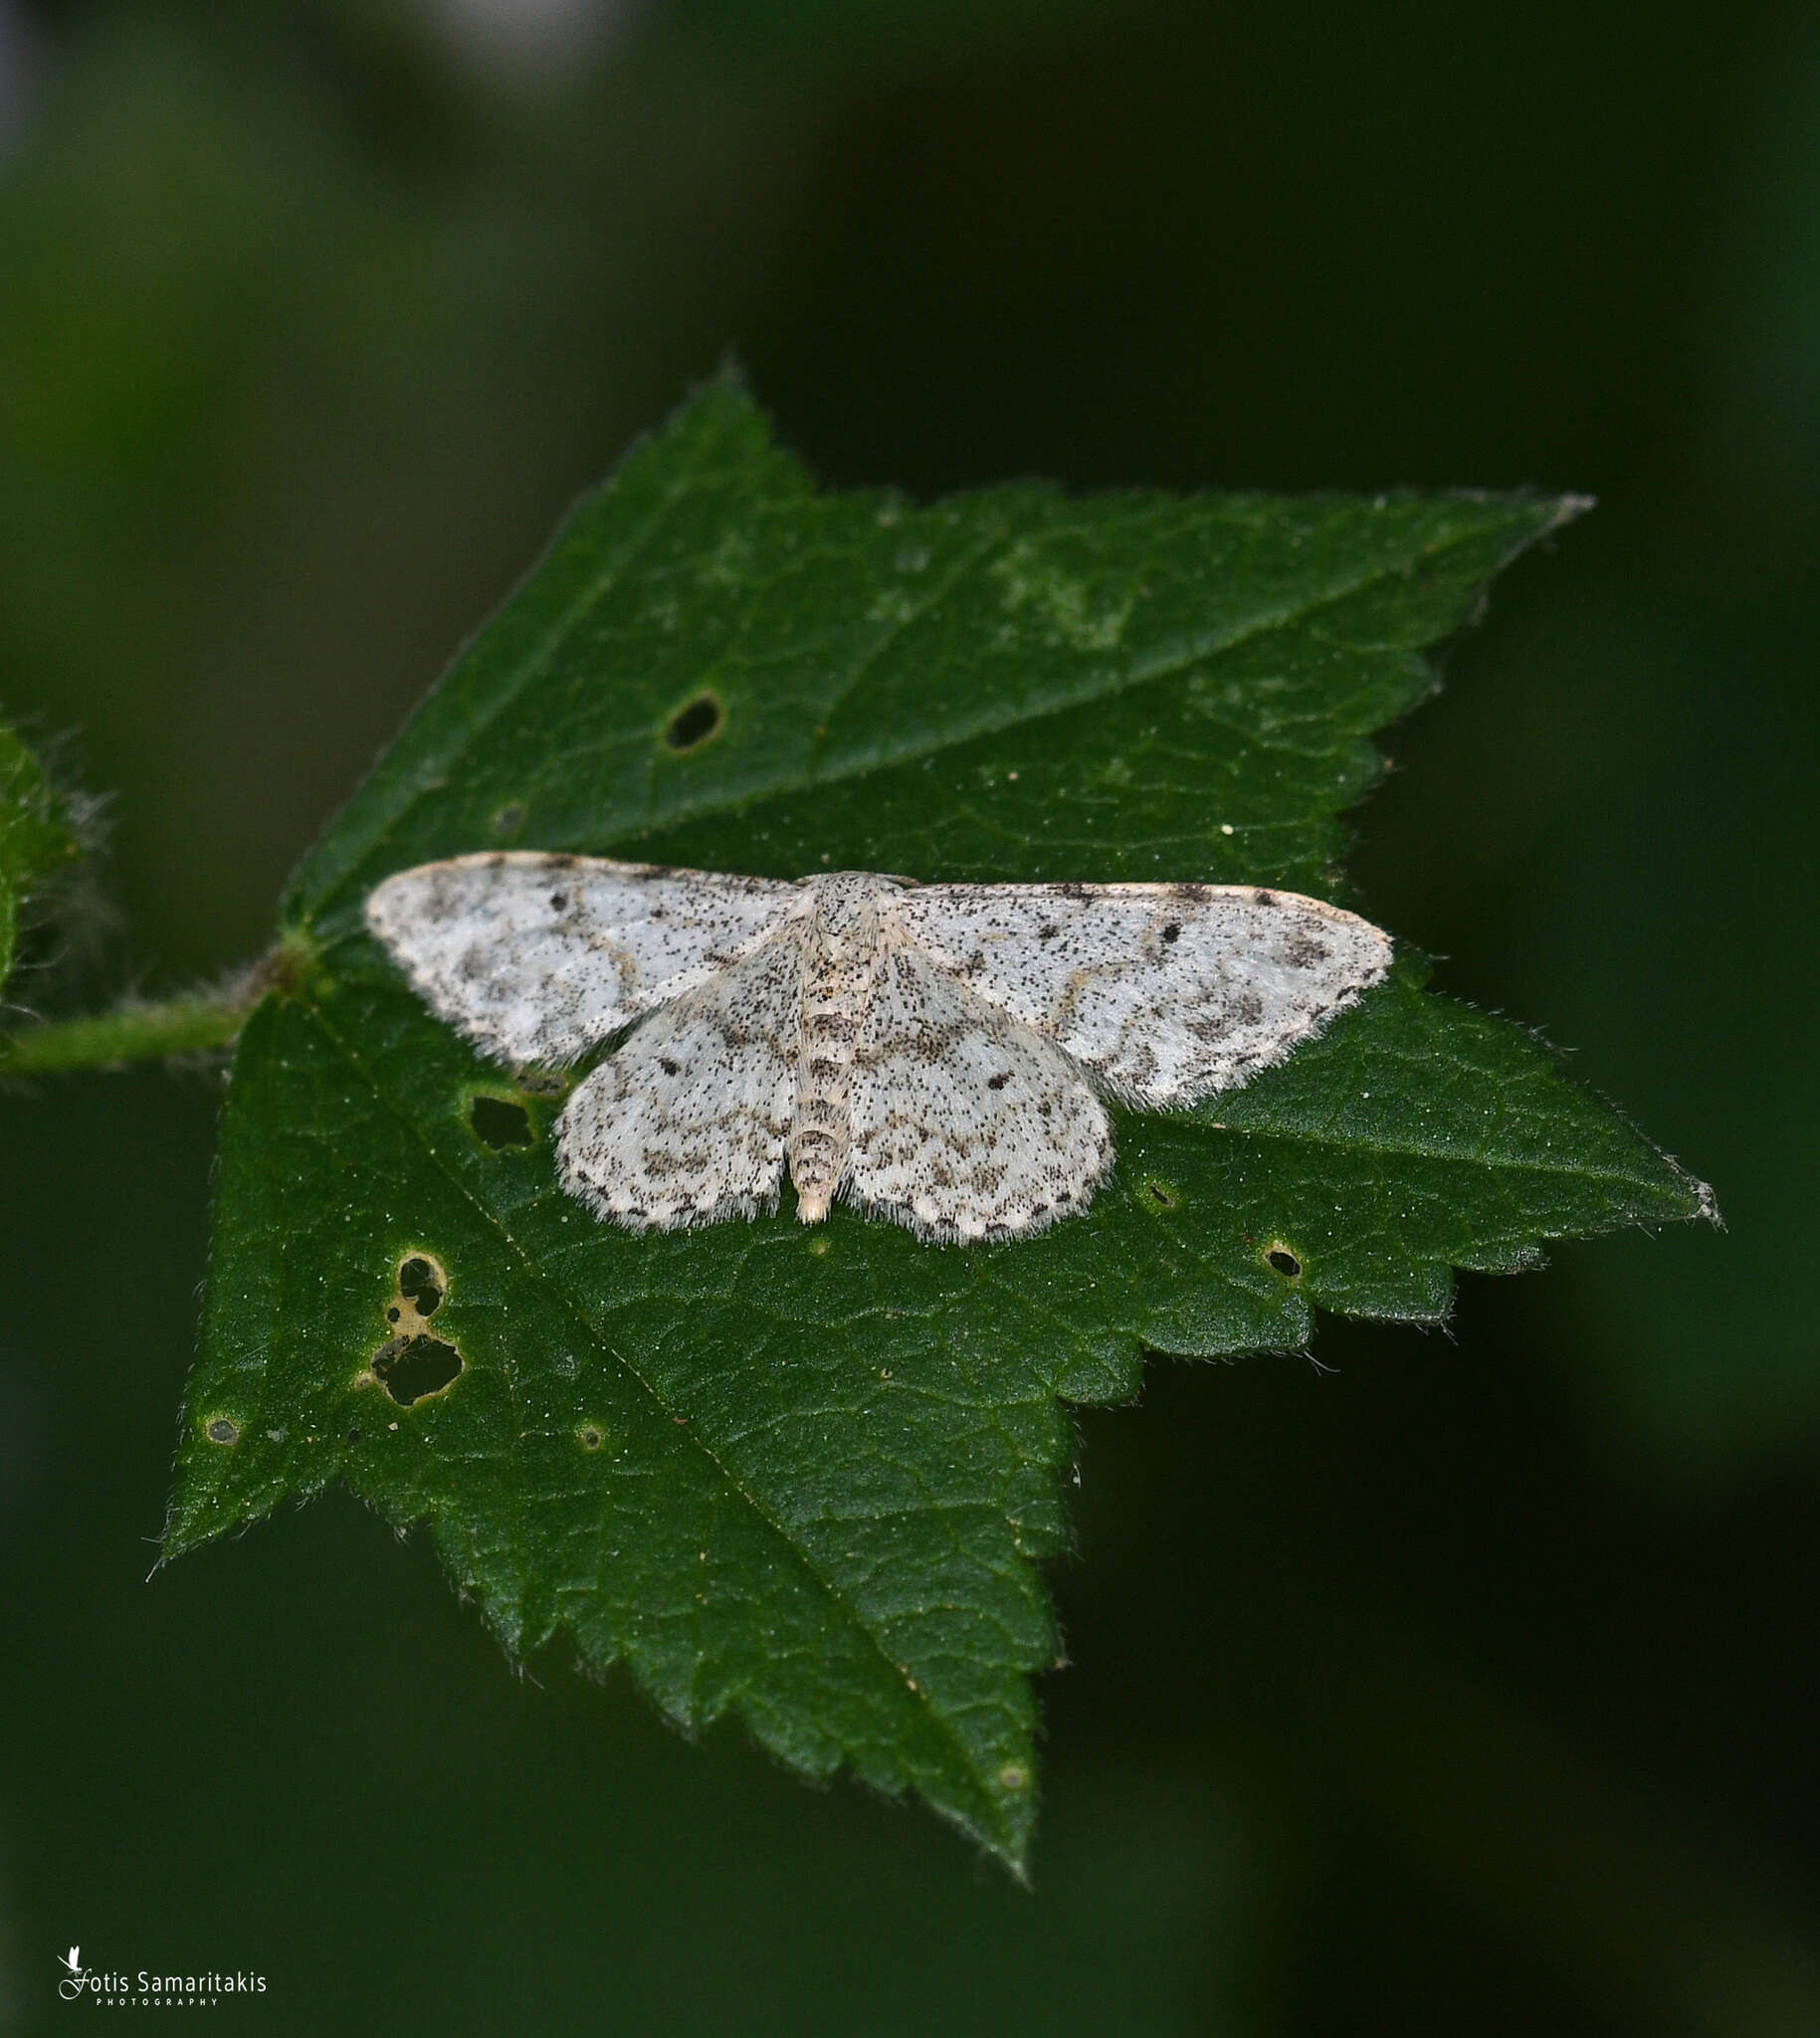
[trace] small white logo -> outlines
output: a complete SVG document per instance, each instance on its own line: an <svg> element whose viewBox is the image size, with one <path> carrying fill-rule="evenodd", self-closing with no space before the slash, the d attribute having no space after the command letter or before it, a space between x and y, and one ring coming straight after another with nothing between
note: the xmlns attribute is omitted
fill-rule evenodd
<svg viewBox="0 0 1820 2038"><path fill-rule="evenodd" d="M83 1965L80 1947L74 1944L60 1960L66 1971L59 1981L59 1995L68 2002L90 1997L109 2007L216 2008L224 1998L266 1993L267 1979L263 1974L246 1970L212 1970L205 1973L160 1973L141 1968L135 1972L92 1970Z"/></svg>

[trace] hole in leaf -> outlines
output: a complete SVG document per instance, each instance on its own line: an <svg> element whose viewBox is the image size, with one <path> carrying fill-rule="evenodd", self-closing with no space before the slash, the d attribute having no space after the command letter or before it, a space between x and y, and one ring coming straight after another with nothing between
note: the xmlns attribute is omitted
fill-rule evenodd
<svg viewBox="0 0 1820 2038"><path fill-rule="evenodd" d="M1264 1255L1267 1264L1280 1275L1288 1279L1298 1279L1303 1271L1302 1263L1298 1256L1286 1246L1278 1244L1267 1249Z"/></svg>
<svg viewBox="0 0 1820 2038"><path fill-rule="evenodd" d="M423 1333L407 1339L395 1339L374 1356L370 1368L394 1403L408 1407L420 1399L446 1390L464 1371L464 1360L455 1346Z"/></svg>
<svg viewBox="0 0 1820 2038"><path fill-rule="evenodd" d="M527 1112L520 1104L487 1095L477 1095L472 1100L469 1116L471 1126L478 1140L493 1150L532 1144L534 1136Z"/></svg>
<svg viewBox="0 0 1820 2038"><path fill-rule="evenodd" d="M440 1307L446 1292L446 1279L442 1269L426 1257L414 1256L402 1262L398 1275L398 1287L401 1297L412 1304L420 1317L428 1318Z"/></svg>
<svg viewBox="0 0 1820 2038"><path fill-rule="evenodd" d="M219 1416L206 1423L206 1435L210 1441L219 1445L230 1446L239 1442L240 1427L233 1419L223 1416Z"/></svg>
<svg viewBox="0 0 1820 2038"><path fill-rule="evenodd" d="M689 703L674 715L664 731L664 742L673 750L681 752L695 748L712 736L719 728L722 718L720 704L711 694L704 693Z"/></svg>
<svg viewBox="0 0 1820 2038"><path fill-rule="evenodd" d="M1150 1176L1142 1183L1142 1192L1152 1207L1161 1210L1173 1210L1181 1207L1182 1199L1180 1191L1172 1184Z"/></svg>
<svg viewBox="0 0 1820 2038"><path fill-rule="evenodd" d="M601 1449L605 1441L605 1433L597 1426L589 1424L581 1427L576 1433L578 1440L585 1451L595 1452Z"/></svg>

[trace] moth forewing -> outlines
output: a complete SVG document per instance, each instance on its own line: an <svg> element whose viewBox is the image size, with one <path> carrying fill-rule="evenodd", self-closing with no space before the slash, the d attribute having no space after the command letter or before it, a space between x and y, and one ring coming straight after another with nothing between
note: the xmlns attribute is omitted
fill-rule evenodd
<svg viewBox="0 0 1820 2038"><path fill-rule="evenodd" d="M630 1024L631 1034L576 1092L556 1126L563 1186L601 1217L639 1231L760 1215L776 1207L787 1160L803 1221L819 1222L837 1197L936 1242L1018 1238L1085 1207L1112 1162L1112 1140L1101 1090L1141 1107L1172 1108L1234 1086L1284 1058L1388 971L1390 938L1358 917L1319 901L1264 888L1197 885L924 885L863 873L818 874L793 883L571 856L515 853L463 857L398 873L369 897L366 922L430 1006L492 1058L511 1064L571 1061Z"/></svg>

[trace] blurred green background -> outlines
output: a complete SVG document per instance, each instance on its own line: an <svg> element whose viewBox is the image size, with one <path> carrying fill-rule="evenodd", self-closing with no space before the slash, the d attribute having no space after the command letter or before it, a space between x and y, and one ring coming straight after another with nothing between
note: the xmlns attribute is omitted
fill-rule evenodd
<svg viewBox="0 0 1820 2038"><path fill-rule="evenodd" d="M43 1006L215 973L262 947L285 872L573 497L731 347L790 442L830 484L901 483L924 495L1034 472L1077 486L1567 486L1603 507L1504 582L1358 821L1362 897L1376 919L1442 956L1437 986L1535 1024L1718 1190L1731 1228L1575 1244L1538 1277L1465 1281L1449 1335L1322 1322L1316 1357L1152 1366L1144 1407L1082 1416L1077 1557L1053 1572L1074 1667L1045 1681L1048 1779L1034 1895L1015 1889L923 1813L788 1779L728 1729L687 1746L618 1678L596 1690L554 1655L515 1679L428 1552L337 1496L147 1581L204 1264L216 1076L141 1071L0 1096L0 2021L52 2030L63 1949L96 1966L259 1969L266 1996L211 2015L274 2031L754 2033L1809 2033L1820 2027L1820 1773L1813 1751L1820 1390L1815 1344L1814 769L1820 753L1820 17L1809 7L1548 0L1517 10L1117 0L242 0L0 3L0 706L111 801L104 925L26 991Z"/></svg>

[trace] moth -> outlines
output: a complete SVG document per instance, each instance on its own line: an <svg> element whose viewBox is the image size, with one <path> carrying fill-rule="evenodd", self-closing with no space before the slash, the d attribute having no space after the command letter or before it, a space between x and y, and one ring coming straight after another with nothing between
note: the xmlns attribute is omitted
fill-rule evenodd
<svg viewBox="0 0 1820 2038"><path fill-rule="evenodd" d="M366 923L432 1010L492 1060L512 1067L569 1065L624 1031L627 1037L574 1089L554 1127L562 1187L600 1217L633 1230L678 1228L776 1211L787 1164L801 1221L820 1223L837 1199L942 1243L1023 1238L1087 1206L1113 1163L1108 1101L1166 1111L1235 1087L1284 1058L1387 973L1391 940L1357 916L1311 898L1263 888L1187 884L934 885L852 871L782 881L556 854L495 852L428 864L389 877L367 899Z"/></svg>

